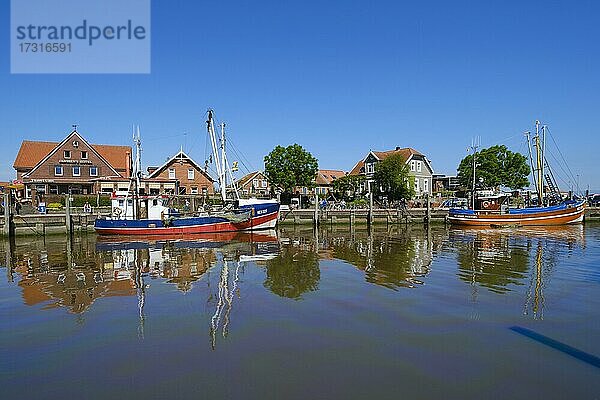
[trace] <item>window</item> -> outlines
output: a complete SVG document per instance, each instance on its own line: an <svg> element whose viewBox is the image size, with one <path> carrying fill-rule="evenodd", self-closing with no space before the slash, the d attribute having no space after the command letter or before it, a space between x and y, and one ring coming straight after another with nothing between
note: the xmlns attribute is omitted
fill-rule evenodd
<svg viewBox="0 0 600 400"><path fill-rule="evenodd" d="M168 171L169 177L169 179L175 179L176 175L175 177L175 169L173 168L169 168L169 173Z"/></svg>
<svg viewBox="0 0 600 400"><path fill-rule="evenodd" d="M150 188L150 195L158 195L160 191L160 189L156 188Z"/></svg>
<svg viewBox="0 0 600 400"><path fill-rule="evenodd" d="M49 190L50 194L58 194L58 186L56 185L49 185Z"/></svg>
<svg viewBox="0 0 600 400"><path fill-rule="evenodd" d="M422 163L421 161L417 161L417 172L421 172L422 170Z"/></svg>
<svg viewBox="0 0 600 400"><path fill-rule="evenodd" d="M253 186L254 188L258 188L259 186L258 179L253 179Z"/></svg>
<svg viewBox="0 0 600 400"><path fill-rule="evenodd" d="M196 187L191 187L191 194L198 194L198 188Z"/></svg>
<svg viewBox="0 0 600 400"><path fill-rule="evenodd" d="M36 185L36 190L37 194L39 194L44 195L46 192L46 186L44 185Z"/></svg>
<svg viewBox="0 0 600 400"><path fill-rule="evenodd" d="M55 166L55 176L62 176L63 174L63 167L61 166Z"/></svg>
<svg viewBox="0 0 600 400"><path fill-rule="evenodd" d="M413 173L416 169L416 163L414 160L410 162L410 169Z"/></svg>
<svg viewBox="0 0 600 400"><path fill-rule="evenodd" d="M429 183L428 179L424 179L423 182L423 191L425 192L429 192Z"/></svg>
<svg viewBox="0 0 600 400"><path fill-rule="evenodd" d="M370 163L366 164L366 172L367 174L371 174L374 173L374 165L373 163Z"/></svg>
<svg viewBox="0 0 600 400"><path fill-rule="evenodd" d="M266 180L262 180L261 184L262 188L267 188L267 182Z"/></svg>
<svg viewBox="0 0 600 400"><path fill-rule="evenodd" d="M97 166L91 166L89 172L90 176L98 176L98 170Z"/></svg>
<svg viewBox="0 0 600 400"><path fill-rule="evenodd" d="M69 150L64 150L63 155L65 159L70 159L71 157L71 151Z"/></svg>
<svg viewBox="0 0 600 400"><path fill-rule="evenodd" d="M82 175L80 173L80 167L78 166L73 166L73 176L78 176Z"/></svg>
<svg viewBox="0 0 600 400"><path fill-rule="evenodd" d="M415 192L417 192L418 194L419 190L419 180L417 179L415 179Z"/></svg>
<svg viewBox="0 0 600 400"><path fill-rule="evenodd" d="M86 151L81 151L81 159L88 159L88 152Z"/></svg>
<svg viewBox="0 0 600 400"><path fill-rule="evenodd" d="M189 180L193 180L194 178L195 172L193 168L189 168L187 174L188 174L188 178Z"/></svg>

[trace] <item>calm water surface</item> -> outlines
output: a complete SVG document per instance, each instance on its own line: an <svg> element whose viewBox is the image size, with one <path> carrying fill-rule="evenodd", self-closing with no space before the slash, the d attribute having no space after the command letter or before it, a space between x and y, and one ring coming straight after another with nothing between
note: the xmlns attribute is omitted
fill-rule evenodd
<svg viewBox="0 0 600 400"><path fill-rule="evenodd" d="M0 242L0 325L0 398L44 399L171 398L304 398L480 398L600 398L600 368L593 362L600 354L600 224L555 229L513 230L465 230L436 227L426 230L418 226L368 232L342 227L314 231L283 228L277 232L187 237L167 240L84 236L69 242L63 237L19 238L14 243ZM531 338L508 328L524 327L544 337ZM585 353L589 357L574 357L564 345Z"/></svg>

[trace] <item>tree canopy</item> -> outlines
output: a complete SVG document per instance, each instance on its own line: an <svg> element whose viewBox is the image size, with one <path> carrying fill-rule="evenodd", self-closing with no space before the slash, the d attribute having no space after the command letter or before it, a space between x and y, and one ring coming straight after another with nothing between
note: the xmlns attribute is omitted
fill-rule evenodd
<svg viewBox="0 0 600 400"><path fill-rule="evenodd" d="M272 186L277 187L288 193L292 192L294 187L301 186L312 187L318 168L318 160L301 146L297 144L293 144L286 147L277 146L264 158L265 166L265 175Z"/></svg>
<svg viewBox="0 0 600 400"><path fill-rule="evenodd" d="M393 201L403 199L408 199L414 196L414 190L413 179L409 174L409 168L403 156L399 154L394 154L386 158L375 166L374 180L376 185L375 192L386 195L389 200Z"/></svg>
<svg viewBox="0 0 600 400"><path fill-rule="evenodd" d="M529 185L528 176L530 172L530 168L527 163L527 159L524 155L508 150L506 146L502 145L495 145L476 153L476 183L486 188L495 188L502 186L514 189L520 189ZM471 154L464 158L460 163L457 170L460 183L463 187L471 188L473 183L473 155Z"/></svg>
<svg viewBox="0 0 600 400"><path fill-rule="evenodd" d="M340 198L348 199L352 199L359 193L361 186L365 181L366 179L364 175L347 175L333 181L333 190L336 195Z"/></svg>

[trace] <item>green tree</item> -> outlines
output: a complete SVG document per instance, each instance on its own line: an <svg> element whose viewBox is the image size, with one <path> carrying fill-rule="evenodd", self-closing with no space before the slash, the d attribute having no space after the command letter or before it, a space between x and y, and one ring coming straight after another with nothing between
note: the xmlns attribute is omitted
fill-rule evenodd
<svg viewBox="0 0 600 400"><path fill-rule="evenodd" d="M374 188L375 192L386 195L389 200L393 201L403 199L408 199L414 196L414 180L409 174L409 168L403 156L399 154L395 154L386 158L375 166L374 180L376 188Z"/></svg>
<svg viewBox="0 0 600 400"><path fill-rule="evenodd" d="M273 187L277 187L288 193L293 192L294 187L301 186L311 187L314 183L314 181L318 168L318 160L301 146L297 144L293 144L286 147L276 146L268 155L264 157L265 167L265 175Z"/></svg>
<svg viewBox="0 0 600 400"><path fill-rule="evenodd" d="M476 169L476 182L487 188L495 188L502 186L514 189L520 189L529 185L528 175L530 174L530 168L527 162L527 158L522 154L508 150L506 146L502 145L495 145L476 153L475 158L477 164ZM466 188L471 188L473 184L473 154L464 157L458 167L458 177L461 185Z"/></svg>
<svg viewBox="0 0 600 400"><path fill-rule="evenodd" d="M333 190L337 197L342 198L349 200L353 199L359 192L361 187L364 183L366 179L364 175L347 175L333 181Z"/></svg>

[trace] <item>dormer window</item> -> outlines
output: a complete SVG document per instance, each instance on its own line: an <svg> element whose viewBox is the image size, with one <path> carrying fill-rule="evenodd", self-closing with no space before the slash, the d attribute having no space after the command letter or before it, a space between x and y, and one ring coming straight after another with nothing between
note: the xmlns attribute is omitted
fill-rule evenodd
<svg viewBox="0 0 600 400"><path fill-rule="evenodd" d="M88 159L88 152L86 151L81 151L81 159Z"/></svg>
<svg viewBox="0 0 600 400"><path fill-rule="evenodd" d="M188 180L193 180L194 178L194 174L195 176L194 170L193 168L189 168L188 171Z"/></svg>
<svg viewBox="0 0 600 400"><path fill-rule="evenodd" d="M371 174L374 173L374 165L373 163L370 163L366 164L366 172L367 174Z"/></svg>
<svg viewBox="0 0 600 400"><path fill-rule="evenodd" d="M174 168L170 168L168 171L169 177L169 179L175 179L176 177L175 173L175 169Z"/></svg>
<svg viewBox="0 0 600 400"><path fill-rule="evenodd" d="M71 157L71 151L69 150L64 150L63 155L64 158L66 159L70 159Z"/></svg>

